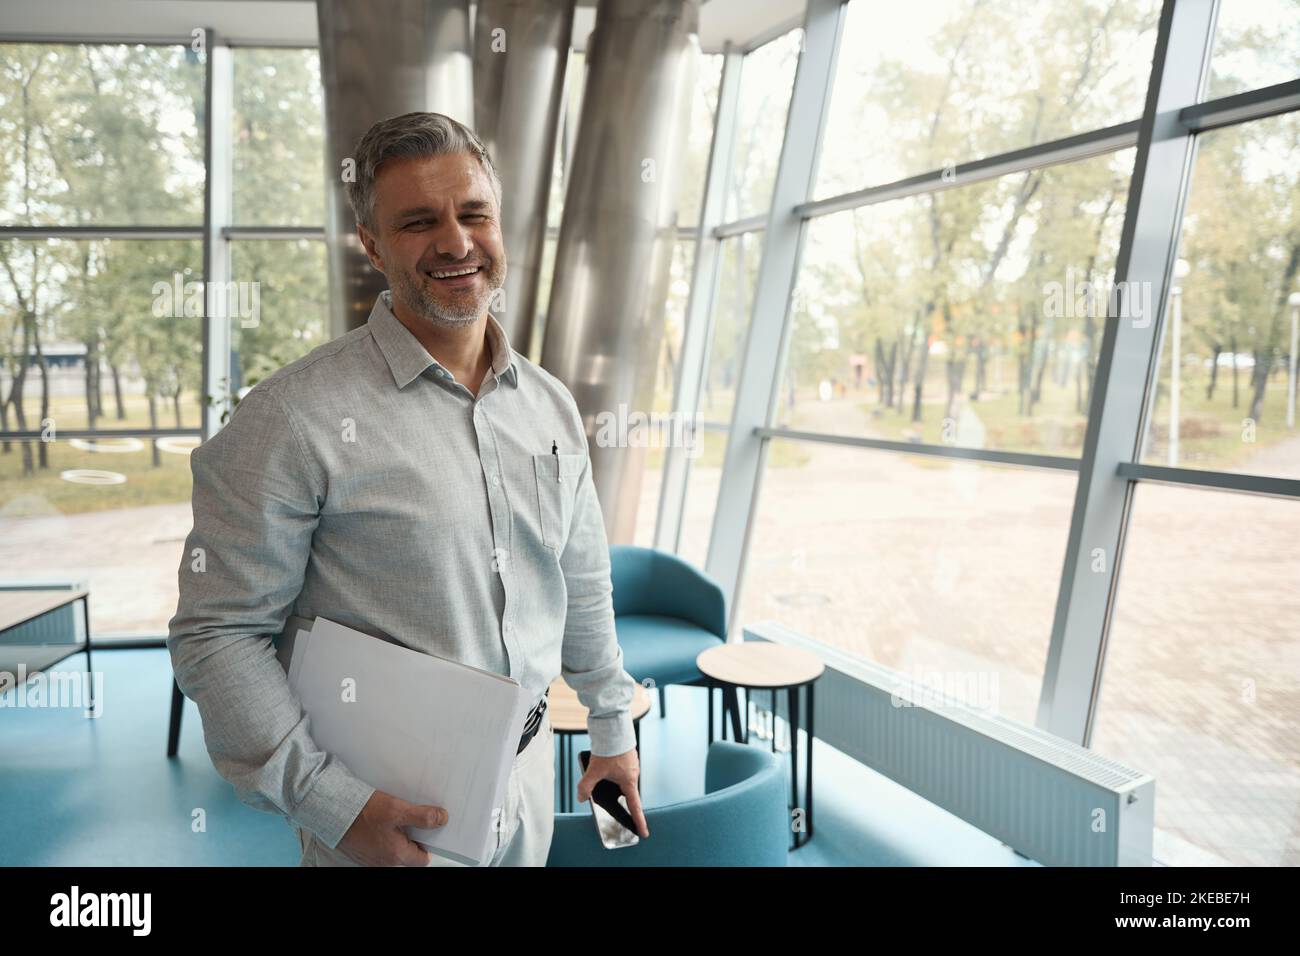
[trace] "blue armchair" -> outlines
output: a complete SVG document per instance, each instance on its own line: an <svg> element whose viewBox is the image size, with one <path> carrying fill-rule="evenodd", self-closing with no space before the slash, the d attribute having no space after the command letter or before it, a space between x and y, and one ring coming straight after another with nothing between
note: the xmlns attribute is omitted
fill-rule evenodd
<svg viewBox="0 0 1300 956"><path fill-rule="evenodd" d="M675 866L745 866L786 867L789 842L786 770L783 759L761 748L728 741L715 741L708 750L704 797L646 810L650 838L630 847L608 850L601 845L589 807L583 804L579 812L557 814L547 866L607 866L630 867Z"/></svg>
<svg viewBox="0 0 1300 956"><path fill-rule="evenodd" d="M650 680L659 690L660 714L666 715L665 687L670 684L699 684L705 682L695 663L698 653L725 641L727 622L725 597L719 585L698 569L674 555L652 549L625 545L610 547L613 602L617 635L624 657L624 669L639 682Z"/></svg>

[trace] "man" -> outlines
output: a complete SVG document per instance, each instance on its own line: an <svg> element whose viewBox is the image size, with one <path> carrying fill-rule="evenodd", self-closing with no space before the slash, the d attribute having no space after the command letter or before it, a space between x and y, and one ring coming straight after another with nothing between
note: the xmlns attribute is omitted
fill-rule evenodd
<svg viewBox="0 0 1300 956"><path fill-rule="evenodd" d="M634 684L624 671L613 625L609 555L580 413L564 385L511 349L488 306L505 277L500 183L487 151L473 132L440 113L412 113L379 122L359 141L348 197L367 256L389 281L365 324L279 370L244 395L224 429L192 453L194 523L179 570L180 599L167 639L179 687L199 708L212 761L246 803L286 816L297 828L305 865L446 865L408 838L402 828L446 825L446 808L410 804L355 777L336 757L318 750L272 644L291 617L304 625L318 615L431 654L514 677L536 699L512 769L493 865L544 865L552 836L554 769L544 692L561 672L587 709L593 757L577 788L582 801L601 778L618 783L642 836L649 836L637 791L639 768L629 710Z"/></svg>

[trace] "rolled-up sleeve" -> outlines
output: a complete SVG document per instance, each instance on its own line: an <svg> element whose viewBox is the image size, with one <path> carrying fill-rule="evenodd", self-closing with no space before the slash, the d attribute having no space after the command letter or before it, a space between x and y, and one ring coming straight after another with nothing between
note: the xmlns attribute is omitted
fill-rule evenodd
<svg viewBox="0 0 1300 956"><path fill-rule="evenodd" d="M179 688L198 705L208 751L219 774L234 786L240 799L256 809L279 813L312 832L331 848L336 847L374 791L335 757L320 750L311 739L308 720L276 656L273 637L281 632L300 592L325 489L324 477L313 467L280 393L271 382L252 389L239 403L225 428L194 451L191 457L193 523L179 569L179 603L170 624L167 643Z"/></svg>
<svg viewBox="0 0 1300 956"><path fill-rule="evenodd" d="M568 541L560 558L568 595L567 613L562 650L562 675L589 712L588 729L593 756L614 756L634 749L636 741L630 711L636 681L623 670L623 656L615 633L609 553L603 518L591 474L589 454L579 483Z"/></svg>

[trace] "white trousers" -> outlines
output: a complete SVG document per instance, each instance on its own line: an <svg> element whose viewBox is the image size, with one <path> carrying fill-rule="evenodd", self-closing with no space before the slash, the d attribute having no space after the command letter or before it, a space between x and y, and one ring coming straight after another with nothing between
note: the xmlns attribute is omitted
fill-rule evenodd
<svg viewBox="0 0 1300 956"><path fill-rule="evenodd" d="M543 715L542 726L523 752L517 755L508 778L507 794L497 838L497 848L492 858L483 865L500 866L544 866L549 852L553 830L555 771L554 741L548 712ZM302 852L300 866L358 866L340 850L327 847L309 830L295 827ZM434 854L429 866L461 867L466 865Z"/></svg>

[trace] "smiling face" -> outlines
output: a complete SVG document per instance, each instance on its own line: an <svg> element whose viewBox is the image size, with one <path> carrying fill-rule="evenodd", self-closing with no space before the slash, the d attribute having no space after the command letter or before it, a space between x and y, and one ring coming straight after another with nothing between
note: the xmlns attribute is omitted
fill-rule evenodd
<svg viewBox="0 0 1300 956"><path fill-rule="evenodd" d="M358 232L372 264L388 277L395 305L438 326L455 327L472 324L486 313L493 294L505 282L506 264L497 203L488 176L477 159L468 152L443 155L394 158L383 163L375 179L374 232L359 224Z"/></svg>

